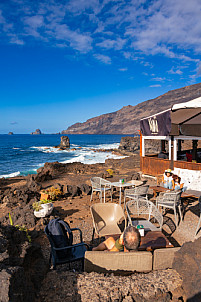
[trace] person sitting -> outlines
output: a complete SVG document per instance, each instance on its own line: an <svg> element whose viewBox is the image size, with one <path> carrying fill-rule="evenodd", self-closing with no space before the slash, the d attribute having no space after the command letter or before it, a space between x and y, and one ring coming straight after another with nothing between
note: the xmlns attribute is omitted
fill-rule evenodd
<svg viewBox="0 0 201 302"><path fill-rule="evenodd" d="M161 151L158 155L158 158L164 159L168 159L168 156L165 151Z"/></svg>
<svg viewBox="0 0 201 302"><path fill-rule="evenodd" d="M171 189L172 189L172 173L171 169L167 169L163 175L162 181L164 188Z"/></svg>
<svg viewBox="0 0 201 302"><path fill-rule="evenodd" d="M139 231L133 226L128 226L125 230L123 234L120 235L119 239L115 240L112 236L108 238L103 242L98 245L98 246L93 248L92 251L102 251L107 250L112 252L123 251L136 251L138 248L140 243L140 239L141 237Z"/></svg>
<svg viewBox="0 0 201 302"><path fill-rule="evenodd" d="M173 175L172 184L172 188L173 190L177 190L181 189L182 190L183 189L183 185L185 184L181 183L181 178L177 175Z"/></svg>

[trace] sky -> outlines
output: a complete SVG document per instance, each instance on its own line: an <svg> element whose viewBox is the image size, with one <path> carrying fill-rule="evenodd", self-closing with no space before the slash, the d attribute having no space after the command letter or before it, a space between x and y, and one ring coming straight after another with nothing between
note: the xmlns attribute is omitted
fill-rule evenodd
<svg viewBox="0 0 201 302"><path fill-rule="evenodd" d="M15 133L30 133L39 127L43 133L51 133L60 132L76 122L83 122L90 118L106 113L113 112L127 105L135 105L143 101L154 98L174 89L201 82L201 0L129 0L125 1L93 0L0 0L0 135L11 131Z"/></svg>

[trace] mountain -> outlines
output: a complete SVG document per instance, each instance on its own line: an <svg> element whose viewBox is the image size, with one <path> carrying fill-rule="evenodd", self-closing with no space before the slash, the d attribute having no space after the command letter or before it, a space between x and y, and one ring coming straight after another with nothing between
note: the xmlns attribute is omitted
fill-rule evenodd
<svg viewBox="0 0 201 302"><path fill-rule="evenodd" d="M154 99L148 100L141 103L135 106L128 105L117 111L111 113L105 114L89 119L85 122L81 123L77 123L67 128L67 130L63 130L61 134L137 134L138 132L140 119L145 117L162 111L171 107L173 104L178 103L186 102L193 99L201 96L201 83L200 83L173 90L168 92Z"/></svg>

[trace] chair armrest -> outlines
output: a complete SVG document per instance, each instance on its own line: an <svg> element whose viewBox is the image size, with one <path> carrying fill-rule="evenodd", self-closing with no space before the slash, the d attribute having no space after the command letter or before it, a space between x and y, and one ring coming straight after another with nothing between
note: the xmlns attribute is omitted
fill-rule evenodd
<svg viewBox="0 0 201 302"><path fill-rule="evenodd" d="M80 239L81 244L83 242L82 235L82 231L78 228L71 228L72 233L74 231L79 231Z"/></svg>
<svg viewBox="0 0 201 302"><path fill-rule="evenodd" d="M88 251L89 249L89 245L83 242L81 243L75 244L71 246L64 247L60 248L53 247L54 250L57 251L61 251L71 249L74 247L83 246L83 245L87 247Z"/></svg>

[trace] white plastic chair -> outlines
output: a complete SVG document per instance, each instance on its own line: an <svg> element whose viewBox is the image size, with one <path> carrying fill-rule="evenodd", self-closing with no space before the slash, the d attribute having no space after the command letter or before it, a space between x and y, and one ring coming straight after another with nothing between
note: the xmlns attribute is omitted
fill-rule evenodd
<svg viewBox="0 0 201 302"><path fill-rule="evenodd" d="M200 216L196 230L195 235L196 236L199 230L201 222L201 195L199 198L199 206L200 212Z"/></svg>
<svg viewBox="0 0 201 302"><path fill-rule="evenodd" d="M99 196L101 203L102 201L102 191L104 194L104 204L105 202L105 192L109 190L111 191L111 202L112 200L112 189L109 181L106 180L102 178L98 177L92 177L91 180L92 189L91 198L91 202L93 198L93 193L95 192L99 192Z"/></svg>
<svg viewBox="0 0 201 302"><path fill-rule="evenodd" d="M126 209L128 216L129 224L132 225L136 226L141 224L144 226L145 230L157 231L161 231L162 229L163 221L163 217L159 210L157 208L153 203L145 198L134 198L136 199L129 200L126 204ZM138 217L141 215L148 215L148 220L132 220L132 216ZM152 217L158 222L159 226L160 227L157 227L150 222L151 217Z"/></svg>
<svg viewBox="0 0 201 302"><path fill-rule="evenodd" d="M144 197L148 200L148 195L149 185L142 185L131 189L125 189L124 194L124 210L125 208L126 198L132 199Z"/></svg>
<svg viewBox="0 0 201 302"><path fill-rule="evenodd" d="M177 216L177 207L179 210L179 214L182 221L181 204L181 191L178 192L167 192L160 196L160 194L156 199L156 205L159 209L159 206L161 206L163 210L163 208L169 208L174 210L174 213L176 226L178 225Z"/></svg>

